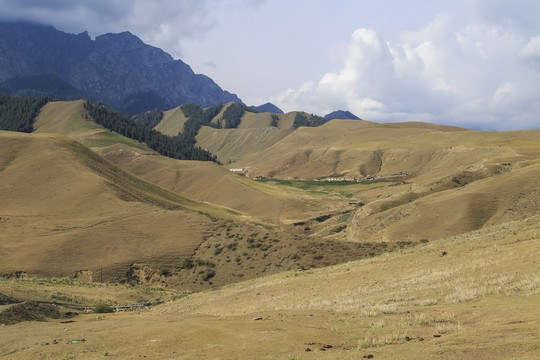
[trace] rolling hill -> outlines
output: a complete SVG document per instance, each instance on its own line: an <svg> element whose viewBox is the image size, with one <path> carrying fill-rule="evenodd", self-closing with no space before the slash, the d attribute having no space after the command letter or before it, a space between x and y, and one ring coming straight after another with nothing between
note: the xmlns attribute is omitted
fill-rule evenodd
<svg viewBox="0 0 540 360"><path fill-rule="evenodd" d="M258 183L234 174L213 163L175 160L158 155L141 144L104 129L87 118L82 101L72 102L50 102L42 110L35 123L36 132L22 139L19 134L6 132L3 148L18 149L17 140L30 145L34 151L4 153L7 167L0 172L9 191L12 207L6 207L5 217L14 228L7 226L1 241L13 240L13 256L6 256L0 271L5 276L76 276L80 273L95 275L99 271L107 281L154 284L162 281L172 286L193 290L224 284L296 267L316 267L369 256L398 246L394 244L384 246L374 243L338 245L334 242L311 236L308 229L288 224L294 219L347 210L349 206L341 201L329 201L294 190L281 192L268 185ZM31 205L36 212L35 216L41 219L42 226L10 238L19 229L14 220L28 211ZM11 182L28 176L37 165L48 171L36 186L11 189ZM22 202L30 188L42 197L31 196L32 205ZM27 249L36 249L27 256L31 259L22 266L19 258ZM66 260L50 267L43 265L60 255ZM55 153L54 144L60 144L71 151ZM93 187L83 178L94 178L92 174L98 175ZM12 163L29 163L24 168L12 167ZM35 244L42 236L52 241ZM154 233L151 228L158 225L163 231ZM158 275L161 269L167 269L167 277ZM57 167L71 170L67 174ZM114 255L120 250L124 256ZM141 257L135 256L140 249ZM50 188L56 192L46 192Z"/></svg>
<svg viewBox="0 0 540 360"><path fill-rule="evenodd" d="M528 219L515 221L372 258L309 271L289 271L193 294L122 287L40 281L17 282L0 280L0 288L16 297L38 297L61 296L90 304L101 299L122 304L158 295L163 304L144 311L80 315L67 325L61 319L44 322L29 322L6 326L0 339L0 355L14 359L69 356L96 359L107 355L121 358L148 357L287 358L314 358L337 359L379 358L406 359L415 358L446 359L456 357L464 359L491 358L536 358L539 341L540 312L537 305L540 294L540 276L536 267L540 251L538 215ZM73 346L72 339L86 339Z"/></svg>
<svg viewBox="0 0 540 360"><path fill-rule="evenodd" d="M292 129L293 113L281 115L278 128L269 126L264 114L246 113L237 129L221 129L202 127L197 137L198 144L208 149L230 168L242 169L248 178L274 180L274 185L289 181L305 184L315 179L354 180L347 186L335 186L330 182L310 183L311 194L315 191L327 196L333 191L333 200L342 204L363 204L358 208L351 209L351 216L345 217L328 210L329 220L321 224L306 215L302 220L310 222L318 236L346 239L350 241L387 241L431 239L466 232L483 226L518 219L517 213L527 217L538 213L538 163L540 153L537 144L538 131L482 132L447 126L415 122L391 124L377 124L366 121L333 120L319 127ZM445 218L444 225L434 228L430 225ZM516 204L520 204L520 211L515 210ZM363 180L364 186L355 181ZM330 196L325 197L330 204Z"/></svg>
<svg viewBox="0 0 540 360"><path fill-rule="evenodd" d="M113 134L86 120L81 115L81 104L74 102L54 102L46 105L36 122L36 132L57 132L70 137L88 146L113 163L152 183L198 202L206 202L231 209L252 219L280 225L303 223L310 228L306 235L348 242L375 242L418 241L467 232L484 226L535 215L538 211L538 158L540 154L536 140L539 131L484 132L424 123L377 124L364 121L333 120L320 127L291 129L295 113L280 115L278 127L270 127L270 114L245 113L237 129L201 128L197 137L198 144L216 154L228 169L242 169L247 177L239 176L215 164L177 161L158 156L138 143ZM157 127L173 127L186 120L182 110L177 108L167 112ZM311 179L362 179L370 176L361 182L315 182ZM430 224L445 219L441 226L434 228ZM257 177L267 178L264 182L251 180ZM220 119L227 106L214 119ZM283 186L288 178L292 186Z"/></svg>
<svg viewBox="0 0 540 360"><path fill-rule="evenodd" d="M3 251L0 272L4 274L24 273L45 276L74 276L79 271L97 271L101 266L107 279L119 281L130 264L148 261L157 263L171 261L170 256L175 253L179 256L188 256L199 246L205 233L211 231L209 217L186 208L193 205L190 201L127 174L78 143L59 137L2 132L0 138L3 150L0 177L0 185L3 194L2 223L2 237ZM149 240L154 236L160 238L160 246ZM161 230L156 232L149 229L159 223Z"/></svg>
<svg viewBox="0 0 540 360"><path fill-rule="evenodd" d="M98 275L106 281L139 284L164 282L187 290L205 288L214 284L226 284L242 278L250 278L262 273L273 273L313 260L290 256L308 251L312 241L301 234L287 233L276 227L260 224L226 208L193 201L133 176L76 142L57 136L1 132L0 139L3 151L0 165L0 189L3 193L2 228L0 239L2 246L0 273L4 276L78 277L82 274L96 281ZM328 256L325 261L338 262L342 256L362 257L367 255L361 247L347 255L344 249L333 249L334 256ZM332 248L332 243L321 244L321 250ZM167 269L167 277L159 275L161 269ZM384 250L376 245L375 251ZM231 262L231 257L239 259Z"/></svg>
<svg viewBox="0 0 540 360"><path fill-rule="evenodd" d="M110 304L143 303L152 309L98 316L81 314L73 319L18 323L1 328L0 356L16 359L40 357L116 357L317 358L345 359L368 358L534 358L540 345L538 299L540 292L538 217L540 213L540 151L538 131L483 132L425 123L378 124L360 120L332 120L319 127L293 129L296 112L280 115L275 125L271 113L245 113L236 129L202 126L196 142L214 153L225 164L169 159L135 141L98 126L87 114L82 101L47 103L36 118L34 134L0 131L0 259L0 301L3 297L59 303L71 312L103 302ZM156 129L176 136L188 120L180 107L167 111ZM229 105L225 105L211 121L217 125ZM0 320L4 309L15 309L15 305L0 305Z"/></svg>

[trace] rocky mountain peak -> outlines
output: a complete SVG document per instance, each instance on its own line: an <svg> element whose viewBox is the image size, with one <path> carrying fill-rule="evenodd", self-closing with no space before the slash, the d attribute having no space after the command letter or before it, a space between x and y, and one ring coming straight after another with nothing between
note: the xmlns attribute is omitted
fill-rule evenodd
<svg viewBox="0 0 540 360"><path fill-rule="evenodd" d="M2 22L0 26L0 83L18 77L52 74L61 78L69 84L92 98L100 100L120 110L135 113L157 108L165 110L186 103L193 103L206 107L221 103L242 102L237 96L221 89L213 80L203 75L195 74L190 67L181 60L177 60L161 49L145 44L141 39L129 32L111 33L98 36L93 41L85 31L77 35L64 33L50 26L27 23L14 23Z"/></svg>

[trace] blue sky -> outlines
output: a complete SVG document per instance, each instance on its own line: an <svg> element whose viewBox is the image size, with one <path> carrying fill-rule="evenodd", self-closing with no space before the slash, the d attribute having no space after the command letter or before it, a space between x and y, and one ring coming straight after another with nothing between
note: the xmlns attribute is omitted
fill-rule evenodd
<svg viewBox="0 0 540 360"><path fill-rule="evenodd" d="M412 0L408 1L320 0L100 0L89 1L76 0L0 0L0 17L6 19L27 19L50 24L61 30L76 33L87 30L92 37L108 32L130 31L147 43L161 48L186 62L197 72L210 76L223 88L236 94L250 106L270 101L286 111L301 110L322 115L337 109L349 110L364 119L381 122L392 121L423 121L462 126L475 129L500 130L540 128L540 1L536 0Z"/></svg>

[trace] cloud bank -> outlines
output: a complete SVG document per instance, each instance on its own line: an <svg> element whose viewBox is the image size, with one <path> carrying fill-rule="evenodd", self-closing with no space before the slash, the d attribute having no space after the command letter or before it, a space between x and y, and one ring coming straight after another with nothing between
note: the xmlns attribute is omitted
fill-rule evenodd
<svg viewBox="0 0 540 360"><path fill-rule="evenodd" d="M361 118L377 122L422 121L455 125L476 129L499 130L540 128L540 32L533 22L526 19L510 19L503 16L506 6L495 10L491 7L486 7L486 1L476 1L471 8L475 13L464 20L464 15L440 14L430 23L420 29L401 33L397 41L391 42L381 38L374 29L359 28L352 33L347 49L342 56L342 65L338 71L325 73L320 79L306 82L297 89L288 89L273 97L272 101L286 111L301 109L323 115L337 109L349 110ZM521 10L530 10L525 6Z"/></svg>
<svg viewBox="0 0 540 360"><path fill-rule="evenodd" d="M0 20L22 20L50 24L63 31L78 33L84 31L88 31L92 37L109 32L119 33L128 30L140 37L145 42L161 48L167 49L177 59L182 54L181 41L185 39L202 37L212 28L216 20L211 9L216 4L217 0L158 0L154 1L138 0L56 0L52 1L32 0L0 0Z"/></svg>

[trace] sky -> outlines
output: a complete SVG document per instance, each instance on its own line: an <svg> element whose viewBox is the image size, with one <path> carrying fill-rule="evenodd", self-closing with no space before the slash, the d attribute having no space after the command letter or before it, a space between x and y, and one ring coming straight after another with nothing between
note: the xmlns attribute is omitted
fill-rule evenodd
<svg viewBox="0 0 540 360"><path fill-rule="evenodd" d="M209 76L223 89L235 93L248 105L259 105L270 101L286 112L296 110L322 115L338 109L348 110L363 119L379 122L421 121L486 130L540 129L540 0L530 0L272 0L0 0L0 20L28 20L52 25L62 31L73 33L88 31L91 37L110 32L130 31L148 44L158 47L190 65L195 72Z"/></svg>

